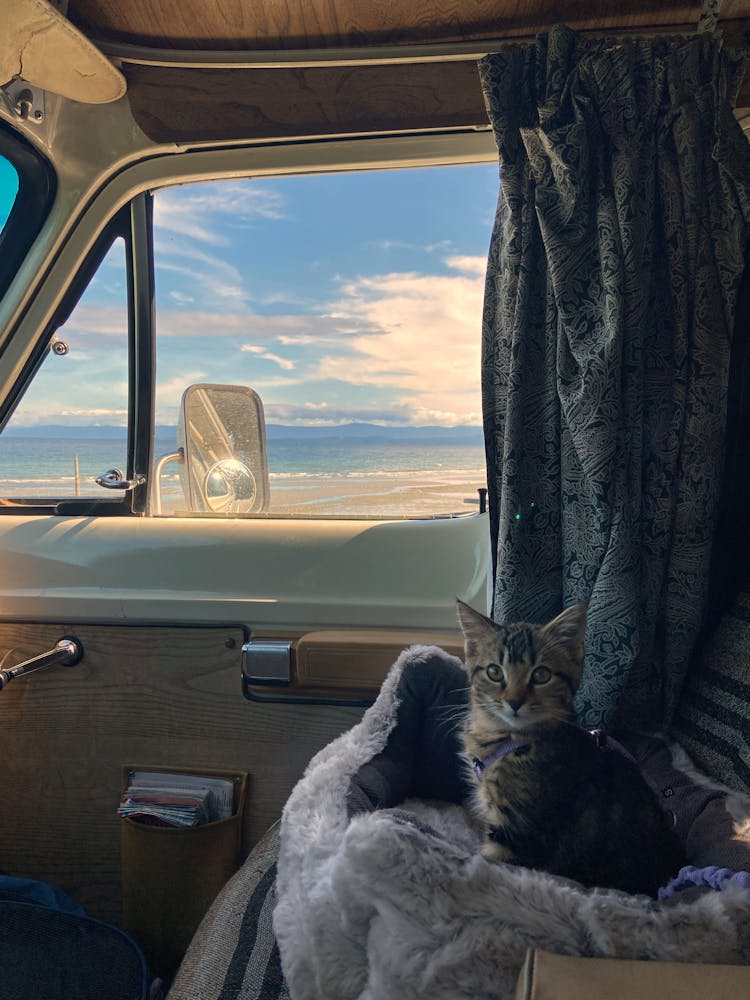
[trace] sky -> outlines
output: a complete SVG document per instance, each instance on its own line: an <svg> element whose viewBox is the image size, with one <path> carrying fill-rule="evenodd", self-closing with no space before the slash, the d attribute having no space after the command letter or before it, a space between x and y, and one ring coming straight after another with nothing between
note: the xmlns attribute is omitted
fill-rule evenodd
<svg viewBox="0 0 750 1000"><path fill-rule="evenodd" d="M399 425L481 424L479 382L481 319L485 264L498 190L497 164L199 183L158 192L155 197L155 266L157 297L157 424L175 424L183 389L195 381L251 385L263 400L267 421L295 425L334 425L354 421ZM48 358L14 418L15 423L123 424L126 416L125 290L122 246L115 246L59 335L69 347L68 355ZM0 221L4 180L0 172ZM71 402L71 380L78 387Z"/></svg>

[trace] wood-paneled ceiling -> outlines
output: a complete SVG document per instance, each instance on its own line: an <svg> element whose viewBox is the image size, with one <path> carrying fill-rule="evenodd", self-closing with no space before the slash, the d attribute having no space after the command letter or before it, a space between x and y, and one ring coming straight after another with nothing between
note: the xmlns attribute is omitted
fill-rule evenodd
<svg viewBox="0 0 750 1000"><path fill-rule="evenodd" d="M142 129L157 141L208 141L410 129L475 127L487 123L475 66L476 54L505 39L530 38L561 22L581 31L605 33L691 31L697 27L703 3L683 0L422 0L108 0L68 0L67 17L123 67L134 114ZM473 46L465 61L425 62L418 57L393 65L325 65L327 55L366 55L411 53L416 45ZM750 0L724 0L720 10L720 28L729 45L743 44L750 29ZM265 55L264 67L228 68L227 57L251 60ZM302 58L291 65L269 68L278 52L280 63L292 53L311 55L309 67ZM739 104L750 108L750 81L746 79ZM191 53L205 65L189 66Z"/></svg>
<svg viewBox="0 0 750 1000"><path fill-rule="evenodd" d="M284 49L460 41L534 35L561 21L576 29L605 31L696 26L703 5L695 0L509 0L213 0L69 0L68 17L87 32L101 38L166 48L224 49L245 48ZM750 19L750 0L725 0L720 13L723 22Z"/></svg>

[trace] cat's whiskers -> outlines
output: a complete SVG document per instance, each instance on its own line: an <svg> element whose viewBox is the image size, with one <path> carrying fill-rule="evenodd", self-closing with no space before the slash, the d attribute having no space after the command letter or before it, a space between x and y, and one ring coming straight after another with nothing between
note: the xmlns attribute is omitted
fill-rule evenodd
<svg viewBox="0 0 750 1000"><path fill-rule="evenodd" d="M464 723L468 709L466 705L461 706L448 706L440 711L440 718L436 726L436 730L440 730L443 727L450 727L457 728Z"/></svg>

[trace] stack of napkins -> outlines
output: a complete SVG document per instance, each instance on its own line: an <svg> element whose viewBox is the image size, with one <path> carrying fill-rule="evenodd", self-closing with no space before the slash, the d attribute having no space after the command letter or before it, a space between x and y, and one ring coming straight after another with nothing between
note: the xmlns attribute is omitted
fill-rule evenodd
<svg viewBox="0 0 750 1000"><path fill-rule="evenodd" d="M121 799L117 814L145 824L172 827L190 827L205 823L228 818L232 815L233 785L231 780L201 775L190 775L165 772L133 771L129 785Z"/></svg>

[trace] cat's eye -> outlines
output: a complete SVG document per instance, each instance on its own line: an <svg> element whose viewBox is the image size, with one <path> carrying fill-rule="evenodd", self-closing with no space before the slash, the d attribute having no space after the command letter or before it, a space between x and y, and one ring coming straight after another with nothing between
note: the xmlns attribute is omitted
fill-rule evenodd
<svg viewBox="0 0 750 1000"><path fill-rule="evenodd" d="M505 678L501 668L498 664L492 663L487 666L486 671L487 675L491 680L496 682L505 683Z"/></svg>
<svg viewBox="0 0 750 1000"><path fill-rule="evenodd" d="M541 665L534 670L531 676L531 682L536 685L541 685L547 683L550 679L552 675L550 669Z"/></svg>

